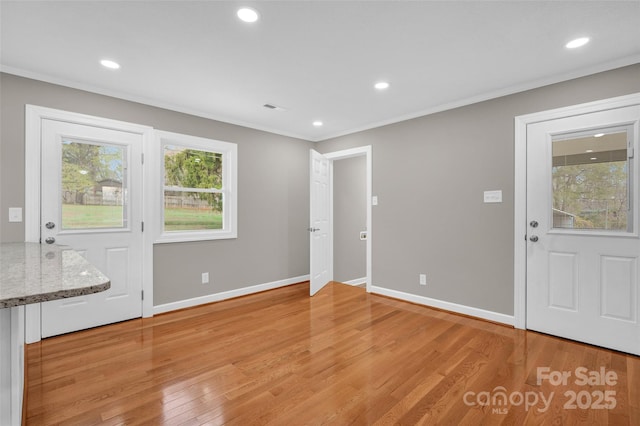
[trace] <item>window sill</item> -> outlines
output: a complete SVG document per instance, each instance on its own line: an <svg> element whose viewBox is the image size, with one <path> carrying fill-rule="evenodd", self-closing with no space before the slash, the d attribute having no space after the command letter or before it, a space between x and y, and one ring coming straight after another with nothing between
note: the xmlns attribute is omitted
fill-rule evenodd
<svg viewBox="0 0 640 426"><path fill-rule="evenodd" d="M186 231L184 232L169 232L161 234L154 242L156 244L170 243L187 242L205 241L227 239L237 239L237 232L233 231L216 231L212 232L204 231Z"/></svg>

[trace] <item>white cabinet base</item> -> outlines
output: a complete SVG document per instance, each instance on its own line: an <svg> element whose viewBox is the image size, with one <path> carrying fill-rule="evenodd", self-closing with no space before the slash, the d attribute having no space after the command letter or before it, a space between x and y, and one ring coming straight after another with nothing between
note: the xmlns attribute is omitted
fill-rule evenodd
<svg viewBox="0 0 640 426"><path fill-rule="evenodd" d="M21 425L24 383L24 306L0 309L0 425Z"/></svg>

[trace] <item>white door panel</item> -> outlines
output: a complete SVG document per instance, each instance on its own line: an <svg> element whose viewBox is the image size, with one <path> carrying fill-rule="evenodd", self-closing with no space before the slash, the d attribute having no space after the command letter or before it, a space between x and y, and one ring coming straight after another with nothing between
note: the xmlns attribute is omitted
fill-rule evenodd
<svg viewBox="0 0 640 426"><path fill-rule="evenodd" d="M640 118L640 107L633 106L541 122L527 126L527 272L527 328L622 351L640 354L638 259L640 255L640 243L638 235L638 160L634 155L638 146L638 122Z"/></svg>
<svg viewBox="0 0 640 426"><path fill-rule="evenodd" d="M314 150L310 150L310 267L310 295L314 295L331 280L331 276L330 231L330 172L330 160Z"/></svg>
<svg viewBox="0 0 640 426"><path fill-rule="evenodd" d="M52 120L42 120L42 175L41 234L42 243L55 240L55 244L66 245L78 251L90 262L111 279L111 288L107 291L86 296L41 303L42 338L129 319L141 316L142 264L141 202L142 198L142 167L141 163L142 137L138 134Z"/></svg>

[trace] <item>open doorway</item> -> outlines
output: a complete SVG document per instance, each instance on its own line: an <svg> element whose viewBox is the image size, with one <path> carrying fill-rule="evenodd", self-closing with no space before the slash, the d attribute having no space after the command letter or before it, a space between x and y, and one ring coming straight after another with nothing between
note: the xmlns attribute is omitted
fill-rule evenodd
<svg viewBox="0 0 640 426"><path fill-rule="evenodd" d="M333 217L333 263L334 281L361 287L366 287L366 242L367 238L366 207L367 200L366 191L366 156L357 156L333 161L333 201L332 205Z"/></svg>
<svg viewBox="0 0 640 426"><path fill-rule="evenodd" d="M327 283L334 280L334 208L334 163L339 160L343 160L356 157L365 157L366 199L365 205L366 211L365 229L358 232L358 239L361 232L366 232L364 239L366 250L366 291L370 291L372 284L372 220L372 169L371 146L366 146L325 154L321 154L314 150L310 149L310 226L307 230L311 233L310 244L310 295L312 296L322 289Z"/></svg>
<svg viewBox="0 0 640 426"><path fill-rule="evenodd" d="M333 267L333 280L343 281L349 284L364 284L368 293L372 285L372 239L373 235L372 222L372 146L364 146L325 154L331 165L330 198L330 205L332 229L331 260ZM364 209L364 223L362 223L362 211L348 218L339 218L336 229L336 197L341 198L348 203L349 193L360 200L355 208ZM352 245L357 250L353 256L345 253ZM364 246L364 269L362 269L362 259L358 259L362 252L362 246ZM346 184L350 176L358 181L354 184ZM354 265L350 266L351 259L354 259ZM364 270L364 276L358 275ZM361 231L364 239L360 240ZM336 177L336 166L339 170ZM364 189L361 186L364 179ZM363 194L356 193L365 190ZM342 208L346 207L343 202ZM363 195L364 202L360 196Z"/></svg>

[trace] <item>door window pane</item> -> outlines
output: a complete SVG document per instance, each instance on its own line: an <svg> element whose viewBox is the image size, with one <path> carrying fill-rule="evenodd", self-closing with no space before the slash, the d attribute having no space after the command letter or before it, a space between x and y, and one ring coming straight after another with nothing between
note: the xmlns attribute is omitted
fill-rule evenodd
<svg viewBox="0 0 640 426"><path fill-rule="evenodd" d="M62 139L62 157L61 190L62 202L62 230L74 230L104 228L122 228L127 226L126 201L127 184L126 179L126 148L122 146L65 139Z"/></svg>
<svg viewBox="0 0 640 426"><path fill-rule="evenodd" d="M553 228L586 230L631 231L632 216L629 209L631 204L629 199L630 165L627 147L628 135L626 129L592 131L588 134L554 137L552 141L553 158L552 163L553 217Z"/></svg>

